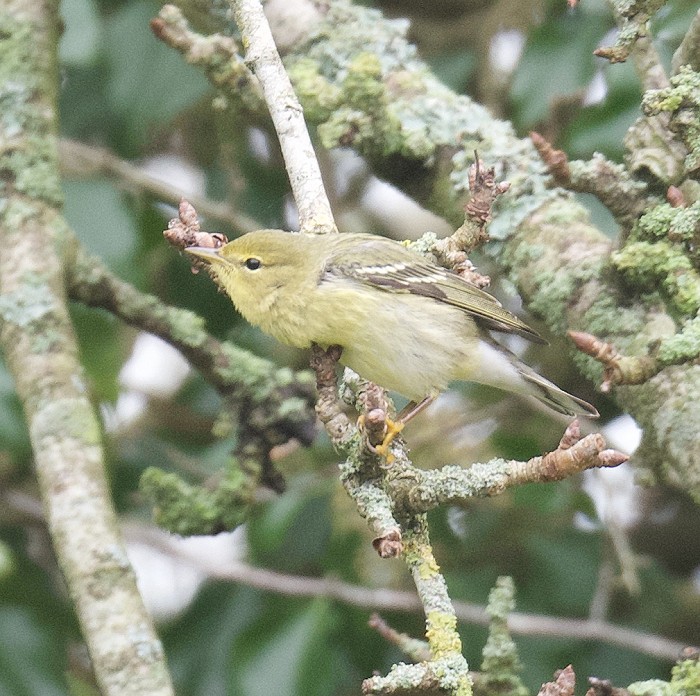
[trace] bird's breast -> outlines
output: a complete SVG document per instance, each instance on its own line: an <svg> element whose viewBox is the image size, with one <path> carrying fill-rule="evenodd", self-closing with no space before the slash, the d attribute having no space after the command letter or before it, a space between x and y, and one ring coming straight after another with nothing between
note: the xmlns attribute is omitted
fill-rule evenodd
<svg viewBox="0 0 700 696"><path fill-rule="evenodd" d="M343 347L342 362L363 377L413 400L419 400L428 395L444 390L457 374L463 371L470 354L474 355L479 333L473 321L461 310L422 296L345 286L340 282L319 293L316 307L308 310L309 328L313 327L311 340L322 345L338 344Z"/></svg>

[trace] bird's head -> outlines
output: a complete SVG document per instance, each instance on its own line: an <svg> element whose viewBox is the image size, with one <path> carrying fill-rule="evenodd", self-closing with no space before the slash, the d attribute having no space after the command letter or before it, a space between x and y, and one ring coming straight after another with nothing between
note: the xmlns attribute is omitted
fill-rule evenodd
<svg viewBox="0 0 700 696"><path fill-rule="evenodd" d="M256 314L267 310L280 290L291 290L298 283L307 278L306 268L313 258L305 242L306 236L277 230L259 230L242 236L217 249L202 247L189 247L184 250L203 262L212 277L229 296L240 312L255 324Z"/></svg>

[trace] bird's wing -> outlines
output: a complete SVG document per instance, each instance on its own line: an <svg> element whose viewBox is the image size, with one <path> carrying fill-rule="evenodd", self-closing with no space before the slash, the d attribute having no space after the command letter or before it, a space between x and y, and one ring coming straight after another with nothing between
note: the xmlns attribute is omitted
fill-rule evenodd
<svg viewBox="0 0 700 696"><path fill-rule="evenodd" d="M459 308L469 314L485 329L518 334L536 343L547 343L540 335L502 306L496 298L473 285L455 273L440 267L390 240L368 236L367 240L348 247L340 246L331 256L324 271L325 277L345 277L388 292L421 295ZM372 261L379 258L383 260L378 263Z"/></svg>

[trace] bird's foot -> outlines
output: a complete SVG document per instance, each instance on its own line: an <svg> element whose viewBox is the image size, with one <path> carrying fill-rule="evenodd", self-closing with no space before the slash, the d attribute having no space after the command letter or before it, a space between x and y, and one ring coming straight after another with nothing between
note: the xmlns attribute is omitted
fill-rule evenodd
<svg viewBox="0 0 700 696"><path fill-rule="evenodd" d="M399 419L393 420L386 418L386 432L382 443L373 448L375 453L385 458L390 465L394 461L394 456L389 450L391 444L396 437L401 433L405 426L405 422Z"/></svg>
<svg viewBox="0 0 700 696"><path fill-rule="evenodd" d="M367 437L367 446L373 453L385 458L389 464L394 460L394 456L389 450L390 446L393 441L401 432L405 426L405 422L401 419L392 420L386 416L383 420L383 430L384 434L382 442L377 445L373 445L371 441ZM367 415L363 414L358 417L357 426L360 431L367 434L369 430L368 425L368 420Z"/></svg>

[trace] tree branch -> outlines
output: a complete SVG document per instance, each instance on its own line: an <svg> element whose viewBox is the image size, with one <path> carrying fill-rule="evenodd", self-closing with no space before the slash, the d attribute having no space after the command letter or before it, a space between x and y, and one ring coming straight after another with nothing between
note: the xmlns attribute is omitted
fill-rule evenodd
<svg viewBox="0 0 700 696"><path fill-rule="evenodd" d="M216 487L194 486L174 475L152 467L143 474L141 488L154 506L158 523L177 534L212 534L234 528L244 520L255 500L255 488L260 484L282 491L285 484L270 456L271 449L294 438L308 445L316 436L316 423L312 408L314 398L313 379L310 374L277 367L229 342L219 342L205 331L201 318L188 311L164 305L159 299L142 293L113 275L98 259L88 254L76 239L71 237L65 255L67 285L70 297L89 306L106 309L130 325L159 336L182 352L189 361L224 398L226 407L236 415L237 448Z"/></svg>
<svg viewBox="0 0 700 696"><path fill-rule="evenodd" d="M265 591L293 597L327 597L357 608L387 612L421 613L423 606L416 593L384 588L371 588L347 583L334 578L319 578L291 575L257 567L241 562L221 562L204 560L200 555L195 556L172 538L144 527L127 527L127 534L195 567L212 579L236 582ZM676 660L685 644L660 636L618 626L602 620L572 619L511 611L508 615L508 628L513 634L594 641L623 648L672 662ZM457 618L463 623L487 626L490 620L485 606L457 600L453 602Z"/></svg>
<svg viewBox="0 0 700 696"><path fill-rule="evenodd" d="M314 398L313 379L309 372L293 373L289 368L281 368L238 347L230 342L220 342L205 331L203 320L189 311L165 305L156 297L145 294L113 275L99 259L89 254L76 239L72 237L66 270L70 297L89 306L106 309L130 325L160 337L179 350L227 400L229 405L240 411L243 419L255 420L258 429L267 431L271 443L279 444L295 437L307 445L316 437L312 407ZM268 415L262 416L256 409L262 409Z"/></svg>
<svg viewBox="0 0 700 696"><path fill-rule="evenodd" d="M76 141L61 139L59 143L59 153L61 160L61 169L64 176L74 178L103 174L116 180L117 186L138 194L146 193L157 199L169 202L176 206L182 198L186 197L198 210L201 215L227 224L240 233L246 233L260 228L256 221L223 202L215 202L205 197L194 195L176 187L158 180L151 176L140 167L118 157L107 149L83 144Z"/></svg>
<svg viewBox="0 0 700 696"><path fill-rule="evenodd" d="M700 8L695 15L688 30L685 35L681 43L673 56L672 63L672 68L673 74L677 74L683 65L690 65L696 72L700 71Z"/></svg>
<svg viewBox="0 0 700 696"><path fill-rule="evenodd" d="M278 136L299 215L300 229L305 232L336 232L333 215L324 189L320 171L313 147L304 121L303 112L280 58L262 7L260 0L230 0L235 18L241 32L243 44L246 48L245 61L260 82L265 101Z"/></svg>
<svg viewBox="0 0 700 696"><path fill-rule="evenodd" d="M173 692L161 644L139 594L122 541L105 476L100 426L89 398L66 303L60 257L57 251L69 233L59 213L61 202L56 145L57 28L60 22L56 3L17 0L0 8L3 48L0 77L3 93L3 117L0 121L0 166L3 182L0 212L0 342L26 415L47 522L58 560L72 597L100 689L105 696L149 695L170 696Z"/></svg>

